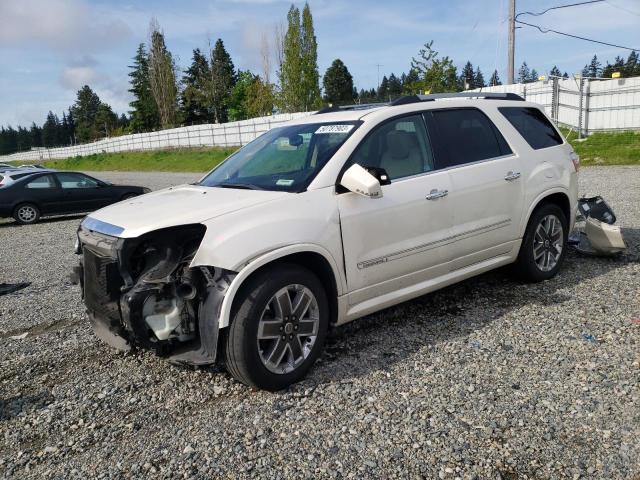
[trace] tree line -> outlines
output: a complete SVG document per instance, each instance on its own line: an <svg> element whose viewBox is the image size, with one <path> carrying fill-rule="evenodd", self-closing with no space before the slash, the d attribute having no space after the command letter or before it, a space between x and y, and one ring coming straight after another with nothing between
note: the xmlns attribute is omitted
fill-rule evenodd
<svg viewBox="0 0 640 480"><path fill-rule="evenodd" d="M78 91L75 103L59 117L50 111L41 127L32 122L31 127L0 127L0 155L33 148L71 145L124 134L145 132L185 125L234 121L281 112L309 111L325 106L389 101L403 95L428 92L452 92L502 84L497 71L493 71L487 81L480 68L467 61L459 72L452 59L437 52L431 40L412 58L408 72L385 74L376 88L357 90L347 66L337 57L320 77L317 60L318 46L310 7L306 2L302 10L293 5L289 8L285 24L278 24L271 35L263 34L260 43L261 72L237 69L221 37L204 49L194 48L188 68L180 70L174 57L166 45L164 32L156 20L151 19L148 41L138 46L129 69L129 91L133 97L128 114L117 115L87 84ZM596 55L582 71L584 77L610 77L614 71L619 71L623 77L640 76L640 65L637 52L632 52L626 60L618 56L614 61L603 66ZM517 83L537 82L539 74L524 61L518 70ZM548 75L569 78L554 65ZM275 69L276 77L270 76Z"/></svg>

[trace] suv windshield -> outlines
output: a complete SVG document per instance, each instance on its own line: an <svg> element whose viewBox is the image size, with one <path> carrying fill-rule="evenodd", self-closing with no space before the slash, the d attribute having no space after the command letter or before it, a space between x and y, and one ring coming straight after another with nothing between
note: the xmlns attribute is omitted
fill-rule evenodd
<svg viewBox="0 0 640 480"><path fill-rule="evenodd" d="M343 122L339 123L320 123L296 125L274 128L240 149L232 155L198 183L202 186L232 188L241 188L297 192L304 190L315 176L361 122Z"/></svg>

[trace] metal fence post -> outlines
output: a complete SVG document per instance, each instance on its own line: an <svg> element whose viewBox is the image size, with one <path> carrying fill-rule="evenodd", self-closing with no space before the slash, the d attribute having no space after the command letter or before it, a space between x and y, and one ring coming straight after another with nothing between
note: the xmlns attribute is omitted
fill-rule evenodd
<svg viewBox="0 0 640 480"><path fill-rule="evenodd" d="M584 108L584 135L587 136L589 135L589 118L590 92L590 79L586 79L585 95Z"/></svg>
<svg viewBox="0 0 640 480"><path fill-rule="evenodd" d="M579 95L578 118L578 138L583 138L582 127L583 123L582 119L583 115L583 92L584 78L581 76L579 84Z"/></svg>
<svg viewBox="0 0 640 480"><path fill-rule="evenodd" d="M552 80L552 95L551 104L552 118L557 126L559 122L559 79L555 76Z"/></svg>

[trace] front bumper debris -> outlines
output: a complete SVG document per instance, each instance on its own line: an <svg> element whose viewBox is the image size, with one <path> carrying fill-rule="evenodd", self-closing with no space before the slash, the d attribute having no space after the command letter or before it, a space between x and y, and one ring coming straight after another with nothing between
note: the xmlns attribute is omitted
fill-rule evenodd
<svg viewBox="0 0 640 480"><path fill-rule="evenodd" d="M578 217L576 221L576 226L569 238L569 242L574 245L577 251L585 255L600 256L608 256L622 252L627 248L620 227L613 224L617 221L615 213L601 196L587 198L579 198L578 203Z"/></svg>
<svg viewBox="0 0 640 480"><path fill-rule="evenodd" d="M189 264L204 234L204 226L188 226L155 232L136 239L122 239L82 228L78 232L81 260L71 275L72 280L80 284L90 323L99 338L118 350L127 351L133 348L151 349L175 362L201 365L214 363L216 359L219 324L218 317L224 297L234 273L219 269L204 267L189 268Z"/></svg>

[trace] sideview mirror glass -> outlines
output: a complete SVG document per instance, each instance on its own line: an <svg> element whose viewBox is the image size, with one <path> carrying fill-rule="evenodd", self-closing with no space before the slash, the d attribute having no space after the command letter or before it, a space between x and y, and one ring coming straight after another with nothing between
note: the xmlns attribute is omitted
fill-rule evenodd
<svg viewBox="0 0 640 480"><path fill-rule="evenodd" d="M358 164L354 164L346 170L341 179L340 184L348 190L354 193L371 198L381 198L383 195L381 185L377 178L370 173L364 168Z"/></svg>

